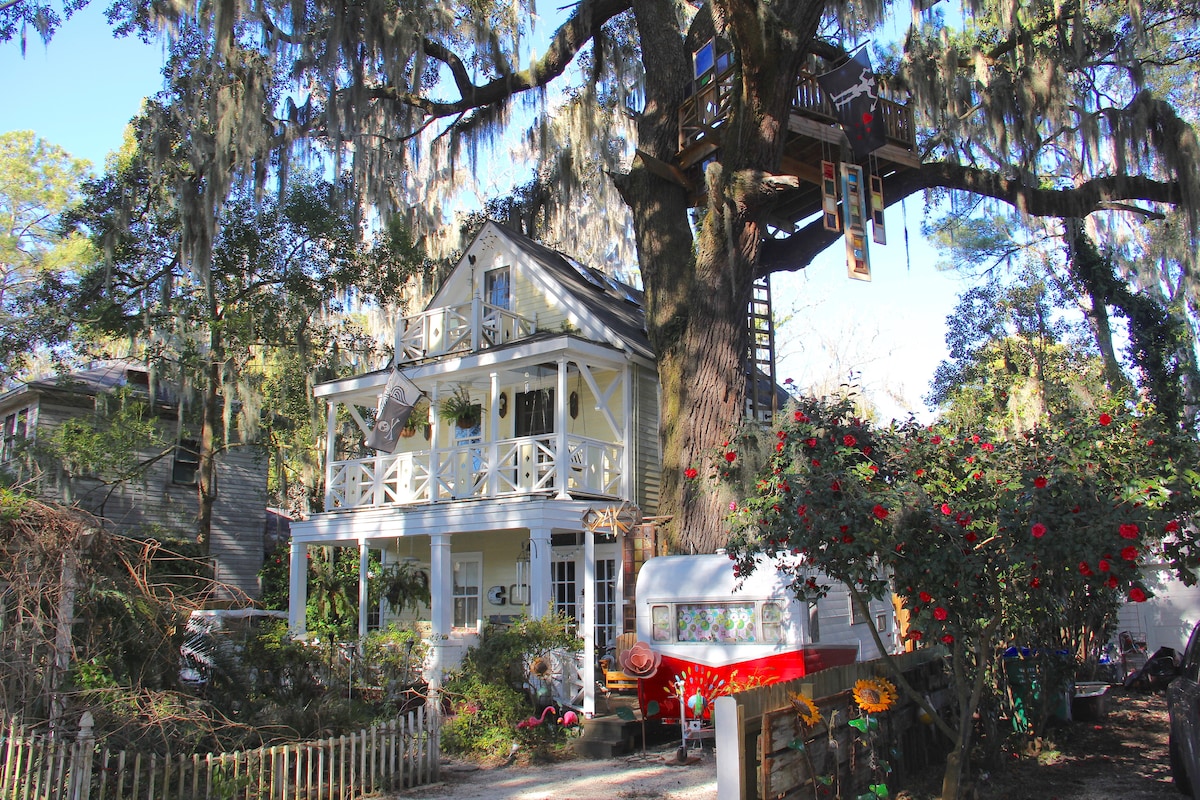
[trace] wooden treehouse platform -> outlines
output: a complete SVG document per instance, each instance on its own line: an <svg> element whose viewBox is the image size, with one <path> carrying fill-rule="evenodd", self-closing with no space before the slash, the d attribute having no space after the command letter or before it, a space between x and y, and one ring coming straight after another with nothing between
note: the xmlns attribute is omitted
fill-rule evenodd
<svg viewBox="0 0 1200 800"><path fill-rule="evenodd" d="M798 78L782 165L783 172L801 179L801 187L781 200L773 212L771 223L781 229L794 232L802 221L818 213L822 208L821 185L821 161L854 161L885 180L898 172L919 167L920 163L915 153L915 129L911 107L881 86L879 105L886 129L887 144L867 157L856 159L837 120L832 103L819 85L815 73L802 72ZM712 68L694 80L692 94L680 109L680 143L672 171L677 179L690 189L697 204L703 199L704 168L720 149L734 85L734 73L730 59L718 55ZM702 56L698 53L696 57L698 72Z"/></svg>

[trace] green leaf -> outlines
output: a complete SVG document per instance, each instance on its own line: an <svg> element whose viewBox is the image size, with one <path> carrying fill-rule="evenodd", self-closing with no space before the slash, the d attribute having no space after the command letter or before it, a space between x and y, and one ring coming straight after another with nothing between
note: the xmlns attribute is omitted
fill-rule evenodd
<svg viewBox="0 0 1200 800"><path fill-rule="evenodd" d="M625 721L633 721L635 718L635 714L631 708L622 706L616 709L616 713L619 718Z"/></svg>
<svg viewBox="0 0 1200 800"><path fill-rule="evenodd" d="M873 784L868 787L876 797L883 798L887 798L889 794L887 784Z"/></svg>
<svg viewBox="0 0 1200 800"><path fill-rule="evenodd" d="M830 775L821 775L816 777L816 780L824 786L828 786L832 785L833 781L833 777Z"/></svg>
<svg viewBox="0 0 1200 800"><path fill-rule="evenodd" d="M788 743L788 747L795 750L799 751L803 751L806 749L804 739L797 738Z"/></svg>
<svg viewBox="0 0 1200 800"><path fill-rule="evenodd" d="M658 714L660 709L659 704L655 701L651 701L647 703L645 712L647 716L653 716Z"/></svg>
<svg viewBox="0 0 1200 800"><path fill-rule="evenodd" d="M848 724L861 732L866 732L868 725L868 718L858 718L856 719L849 720Z"/></svg>

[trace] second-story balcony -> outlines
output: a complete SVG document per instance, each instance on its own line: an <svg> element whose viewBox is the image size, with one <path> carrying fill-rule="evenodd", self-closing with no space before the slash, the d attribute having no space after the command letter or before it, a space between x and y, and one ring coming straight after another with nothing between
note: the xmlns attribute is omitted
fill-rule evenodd
<svg viewBox="0 0 1200 800"><path fill-rule="evenodd" d="M405 317L396 330L395 348L397 364L458 353L473 352L510 343L538 332L536 320L526 318L475 297L470 303L434 308L413 316Z"/></svg>
<svg viewBox="0 0 1200 800"><path fill-rule="evenodd" d="M337 511L368 507L401 506L474 499L485 499L538 494L617 498L621 496L624 453L620 444L583 436L552 433L453 446L449 448L406 452L335 461L328 466L325 511Z"/></svg>

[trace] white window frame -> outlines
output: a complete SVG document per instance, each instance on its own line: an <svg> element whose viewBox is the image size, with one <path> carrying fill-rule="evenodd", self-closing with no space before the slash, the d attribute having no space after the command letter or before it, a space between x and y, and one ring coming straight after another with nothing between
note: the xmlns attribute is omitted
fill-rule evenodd
<svg viewBox="0 0 1200 800"><path fill-rule="evenodd" d="M483 595L483 557L481 552L452 553L452 630L456 632L480 632L482 623ZM461 564L475 564L477 571L478 585L474 587L474 592L464 591L472 587L459 587L456 568ZM466 619L467 608L463 609L464 613L460 625L459 600L474 602L475 616L473 620Z"/></svg>

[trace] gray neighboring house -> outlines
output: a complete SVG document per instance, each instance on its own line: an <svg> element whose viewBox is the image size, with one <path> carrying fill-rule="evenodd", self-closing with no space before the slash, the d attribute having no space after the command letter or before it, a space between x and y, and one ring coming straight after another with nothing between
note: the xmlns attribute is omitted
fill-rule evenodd
<svg viewBox="0 0 1200 800"><path fill-rule="evenodd" d="M61 474L44 473L38 478L37 493L44 498L78 506L100 517L109 529L137 534L161 529L181 538L195 538L197 509L198 433L178 425L177 404L170 388L159 388L153 407L165 440L177 439L174 449L166 453L148 448L138 455L149 462L142 474L126 482L112 486L94 477L73 477L65 481ZM143 365L126 361L114 361L59 377L30 382L0 395L0 420L3 424L0 446L0 470L21 482L37 475L29 455L31 445L70 418L90 417L96 412L97 398L125 386L149 401L149 374ZM215 579L229 587L223 599L236 600L242 593L256 599L260 593L258 573L262 565L266 511L267 461L261 446L240 444L217 455L216 490L209 553Z"/></svg>

